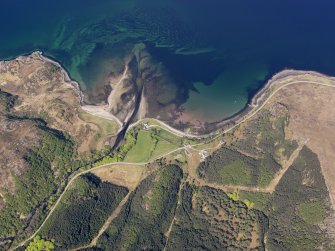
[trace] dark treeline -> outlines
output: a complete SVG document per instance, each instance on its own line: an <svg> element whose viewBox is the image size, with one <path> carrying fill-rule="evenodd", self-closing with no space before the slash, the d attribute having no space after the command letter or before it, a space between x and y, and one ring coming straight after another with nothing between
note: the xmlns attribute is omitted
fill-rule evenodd
<svg viewBox="0 0 335 251"><path fill-rule="evenodd" d="M9 93L2 91L0 87L0 113L1 111L5 112L9 112L14 106L18 99L18 96L13 95Z"/></svg>
<svg viewBox="0 0 335 251"><path fill-rule="evenodd" d="M177 204L179 187L182 177L182 170L177 166L171 165L165 167L157 173L150 176L141 183L134 193L121 213L99 240L97 247L103 250L163 250L166 240L165 233L167 232L172 221Z"/></svg>
<svg viewBox="0 0 335 251"><path fill-rule="evenodd" d="M12 194L5 190L5 194L6 206L1 210L0 219L0 236L14 236L25 224L25 220L17 216L20 215L31 216L39 205L50 197L54 193L57 188L57 182L63 177L66 172L67 164L71 162L71 160L75 153L74 150L74 145L70 138L60 132L57 132L40 127L41 139L38 147L34 147L26 154L25 159L30 167L20 176L15 176L16 194ZM26 218L31 220L31 217Z"/></svg>
<svg viewBox="0 0 335 251"><path fill-rule="evenodd" d="M176 216L178 220L173 228L168 245L168 250L264 250L263 238L268 226L268 221L266 216L261 212L253 209L249 209L243 202L230 199L224 192L208 187L195 187L187 183L182 192L182 203L177 212Z"/></svg>
<svg viewBox="0 0 335 251"><path fill-rule="evenodd" d="M266 212L270 218L270 225L267 243L269 250L300 250L302 246L304 250L310 250L327 249L329 244L329 240L326 233L322 230L318 224L322 223L322 218L327 216L322 214L324 209L328 213L330 208L328 191L321 170L320 163L316 154L306 147L304 147L299 156L283 177L277 187L272 200L270 200ZM304 219L300 211L301 204L314 204L316 201L318 206L314 213L320 214L321 221L311 224Z"/></svg>
<svg viewBox="0 0 335 251"><path fill-rule="evenodd" d="M54 239L57 246L61 249L65 250L89 243L95 236L105 221L116 208L129 191L126 188L117 186L107 182L102 182L98 177L91 174L87 174L80 178L75 182L74 187L69 190L58 208L53 214L42 230L41 235L47 239Z"/></svg>

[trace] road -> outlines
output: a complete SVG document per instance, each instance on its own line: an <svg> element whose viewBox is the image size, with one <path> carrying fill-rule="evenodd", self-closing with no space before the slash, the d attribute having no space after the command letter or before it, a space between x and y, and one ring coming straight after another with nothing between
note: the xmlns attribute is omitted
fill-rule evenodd
<svg viewBox="0 0 335 251"><path fill-rule="evenodd" d="M197 135L183 132L172 127L164 122L154 118L149 119L153 120L161 125L155 125L155 127L159 127L162 129L166 130L175 135L179 137L186 137L191 138L204 139L213 136L217 136L212 139L218 138L217 137L227 133L231 131L246 121L250 119L256 115L279 91L285 88L293 85L302 84L312 84L334 88L335 88L335 84L329 84L321 83L313 81L302 80L300 81L293 81L280 86L270 94L270 96L259 104L257 103L249 113L249 115L245 116L234 125L227 129L223 131L219 130L215 132L209 134ZM129 129L138 125L147 119L141 119L134 123L129 126ZM270 89L272 86L267 87Z"/></svg>
<svg viewBox="0 0 335 251"><path fill-rule="evenodd" d="M275 175L268 186L264 187L251 186L235 185L226 185L210 182L207 181L198 177L191 177L194 179L198 182L200 186L207 186L227 192L228 191L232 191L236 190L248 192L270 193L273 193L282 178L299 155L300 152L307 142L300 144L298 148L292 153L288 160L283 163L281 168Z"/></svg>
<svg viewBox="0 0 335 251"><path fill-rule="evenodd" d="M98 240L101 236L107 229L112 222L120 213L124 206L127 202L130 196L133 191L131 189L128 193L122 200L117 207L106 221L99 231L97 235L94 238L88 245L69 250L72 251L74 251L87 249L96 246Z"/></svg>
<svg viewBox="0 0 335 251"><path fill-rule="evenodd" d="M150 120L152 120L160 124L161 125L150 125L152 126L161 127L161 128L170 132L179 137L197 138L199 139L210 136L212 134L200 135L196 135L188 133L186 133L177 129L176 129L164 122L154 118L150 118ZM129 129L134 127L138 125L147 119L148 118L144 118L144 119L139 120L129 126Z"/></svg>
<svg viewBox="0 0 335 251"><path fill-rule="evenodd" d="M149 160L148 162L140 163L122 162L118 162L101 165L81 172L73 176L70 180L60 196L54 205L50 210L48 214L38 229L30 237L23 241L15 247L10 249L11 250L15 250L20 247L21 247L34 238L43 227L52 214L55 210L59 204L67 190L69 189L71 185L76 179L82 175L86 174L95 170L109 166L118 165L136 165L141 166L149 164L155 161L171 154L177 152L186 148L187 147L180 147L162 155L158 157L153 160Z"/></svg>
<svg viewBox="0 0 335 251"><path fill-rule="evenodd" d="M110 112L109 113L108 105L101 106L83 105L85 106L81 106L81 109L90 114L94 116L99 117L104 119L113 121L117 123L120 129L118 130L120 131L123 125L121 121L115 116Z"/></svg>
<svg viewBox="0 0 335 251"><path fill-rule="evenodd" d="M163 249L163 251L166 251L167 247L170 237L172 230L176 220L176 214L179 208L182 204L182 200L181 202L182 196L182 191L185 184L185 181L181 181L179 186L178 195L177 205L174 212L174 216L169 227L167 232L165 234L166 240L165 245Z"/></svg>
<svg viewBox="0 0 335 251"><path fill-rule="evenodd" d="M212 140L214 140L223 135L233 130L239 126L243 123L252 118L265 107L266 104L281 90L287 87L298 84L312 84L334 88L335 88L335 85L331 84L327 84L311 81L294 81L289 83L288 83L281 86L272 92L270 96L259 105L255 106L253 110L251 110L249 115L246 116L234 125L227 129L223 131L218 131L214 133L210 134L202 135L192 135L192 139L193 138L203 139L211 136L216 135ZM177 136L188 137L191 135L183 132L173 128L165 123L157 119L152 119L157 122L161 124L162 125L155 125L151 127L158 127L162 129L166 130L173 134ZM130 126L129 128L133 127L137 125L143 121L144 120L140 120ZM202 144L207 144L210 142L205 142L207 143L200 143L192 145L193 146L204 145Z"/></svg>
<svg viewBox="0 0 335 251"><path fill-rule="evenodd" d="M15 247L9 250L14 250L24 245L29 241L33 239L42 228L55 210L63 197L65 193L69 188L72 183L80 176L95 170L101 168L108 166L117 165L145 165L169 155L176 152L187 148L191 146L183 146L162 155L153 160L151 160L145 163L139 163L119 162L102 165L82 172L77 174L71 178L64 190L56 202L39 228L28 238ZM213 140L218 137L231 131L246 121L254 117L274 96L277 93L284 88L294 85L299 84L312 84L334 88L335 88L335 85L303 80L304 81L293 81L289 83L283 85L278 88L271 93L267 99L263 101L261 105L257 105L253 110L251 110L250 114L246 116L234 125L224 131L216 132L217 136L212 139ZM157 126L169 131L175 135L180 137L181 136L189 137L190 135L181 131L179 131L169 126L160 120L155 120L164 126ZM214 135L212 134L208 135L204 135L200 136L196 135L192 135L193 138L202 138L200 139ZM193 146L201 145L206 143L201 143L192 145ZM260 191L257 187L256 192ZM136 124L140 123L139 120ZM249 186L247 189L251 189Z"/></svg>

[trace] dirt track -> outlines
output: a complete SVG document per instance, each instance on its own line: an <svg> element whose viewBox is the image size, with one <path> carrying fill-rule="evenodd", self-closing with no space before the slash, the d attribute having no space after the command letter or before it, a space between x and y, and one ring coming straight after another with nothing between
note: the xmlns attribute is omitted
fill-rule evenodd
<svg viewBox="0 0 335 251"><path fill-rule="evenodd" d="M188 160L191 164L188 169L189 175L189 179L195 181L197 185L202 186L208 186L213 188L222 190L226 192L230 192L236 190L236 189L242 191L251 192L270 193L274 192L278 184L289 168L293 163L295 161L304 145L305 144L300 144L298 148L293 152L288 160L283 163L281 170L277 173L273 179L267 187L246 186L236 185L225 185L212 182L202 179L196 174L197 160L193 164L191 159L195 159L198 157L194 157L195 152L194 151L193 156L189 156L189 160Z"/></svg>
<svg viewBox="0 0 335 251"><path fill-rule="evenodd" d="M323 81L317 82L320 78L320 76L315 76L316 80L310 79L306 79L293 81L288 78L287 83L281 83L278 88L271 92L271 94L260 104L255 106L251 113L243 117L234 125L223 132L226 133L232 130L239 125L255 116L263 107L272 102L273 97L283 90L284 91L290 90L286 96L292 93L291 87L301 86L306 87L306 85L317 86L321 88L325 88L325 94L329 95L327 101L335 100L335 93L329 91L329 87L334 88L335 86L332 79L328 78L323 78ZM310 134L311 141L308 145L318 154L321 161L321 164L332 199L334 200L335 188L335 179L331 177L335 176L331 163L334 159L335 147L331 142L335 142L335 140L329 139L329 134L322 134L321 141L315 139L321 138L314 135L320 135L314 131L314 134ZM274 190L281 178L285 173L287 169L297 156L300 150L298 148L292 155L275 180L271 182L270 187L264 189L263 192L271 192ZM232 186L223 186L215 184L206 184L199 180L200 185L208 185L225 190L236 188L249 191L262 192L261 188L257 188ZM308 130L304 132L300 127L292 123L292 129L297 137L307 139L305 134ZM60 201L64 193L63 193L58 200L39 229L29 238L20 244L21 246L34 237L42 227ZM335 136L333 131L335 123L329 119L326 124L329 125L330 130L328 132ZM88 170L73 177L68 184L64 192L65 192L74 179L87 172L93 171L92 170ZM174 152L185 149L187 147L181 147L159 157L160 158L168 155ZM324 108L321 106L313 113L309 113L306 115L317 115ZM325 139L329 143L330 147L327 148L323 147ZM297 104L303 107L302 109L306 110L306 104L303 102ZM142 165L147 163L121 163L120 164L133 164ZM299 101L296 97L297 93L293 92L294 94L293 99ZM327 109L328 113L332 111L332 106ZM323 127L313 127L319 130L323 130ZM323 154L322 149L325 150L328 155ZM295 103L291 100L288 101L288 105L292 105L289 102ZM177 135L177 133L173 130L168 130L170 131ZM306 120L302 120L304 125L306 124ZM299 132L303 133L305 135L299 135ZM324 103L319 103L322 105L328 105ZM318 125L318 123L311 123L314 125ZM312 117L305 116L305 119ZM301 115L298 112L296 116ZM310 104L315 107L314 103ZM330 117L334 118L335 114ZM276 101L280 100L276 97ZM310 93L306 96L309 97ZM298 108L297 111L301 111ZM103 166L95 168L101 168Z"/></svg>

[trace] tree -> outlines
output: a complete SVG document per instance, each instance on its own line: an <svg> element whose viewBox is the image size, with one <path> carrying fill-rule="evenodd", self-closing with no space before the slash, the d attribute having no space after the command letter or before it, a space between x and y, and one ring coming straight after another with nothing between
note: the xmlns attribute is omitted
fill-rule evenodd
<svg viewBox="0 0 335 251"><path fill-rule="evenodd" d="M54 241L48 241L43 239L42 240L40 236L36 236L33 240L32 243L31 241L25 251L49 251L54 250Z"/></svg>

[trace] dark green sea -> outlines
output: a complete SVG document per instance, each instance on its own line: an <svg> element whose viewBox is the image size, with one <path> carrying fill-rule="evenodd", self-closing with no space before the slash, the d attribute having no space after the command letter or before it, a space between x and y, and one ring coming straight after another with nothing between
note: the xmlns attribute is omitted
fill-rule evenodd
<svg viewBox="0 0 335 251"><path fill-rule="evenodd" d="M167 74L183 89L185 94L181 102L184 108L202 118L211 121L230 116L242 109L259 88L275 73L286 68L304 70L313 70L335 76L335 35L334 31L335 19L335 0L329 0L159 0L29 0L0 0L0 59L8 59L37 50L41 50L61 63L86 92L95 91L94 87L108 75L111 67L122 68L116 60L129 50L129 46L142 42L146 45L153 58L165 67Z"/></svg>

